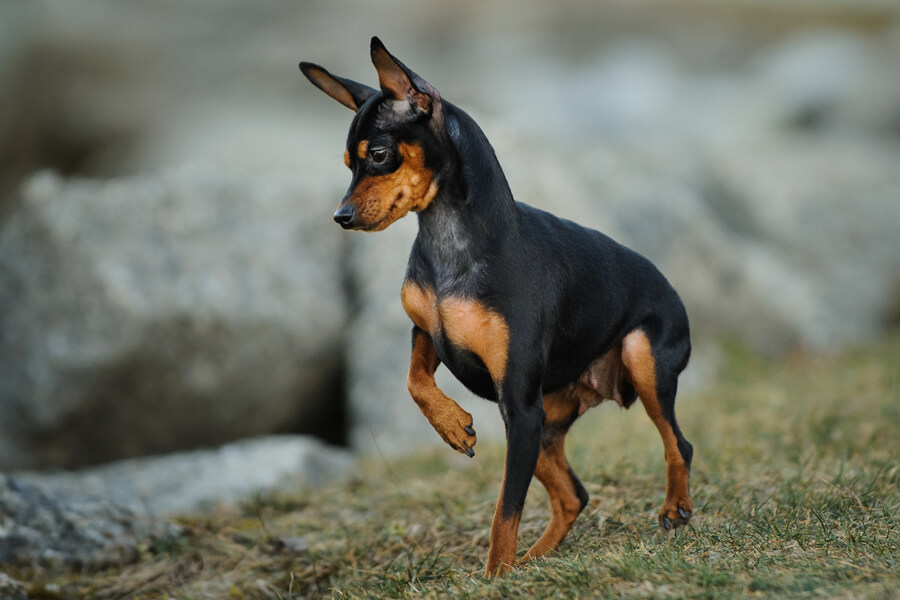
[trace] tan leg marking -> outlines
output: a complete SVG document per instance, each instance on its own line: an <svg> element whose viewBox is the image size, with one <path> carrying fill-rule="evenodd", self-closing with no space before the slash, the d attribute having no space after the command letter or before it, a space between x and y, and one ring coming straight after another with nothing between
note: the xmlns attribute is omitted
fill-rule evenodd
<svg viewBox="0 0 900 600"><path fill-rule="evenodd" d="M473 421L472 416L438 388L435 382L434 373L440 362L431 340L425 333L421 333L415 338L407 381L410 394L432 426L442 439L457 451L470 456L474 455L472 448L476 443L476 435L472 427Z"/></svg>
<svg viewBox="0 0 900 600"><path fill-rule="evenodd" d="M659 514L661 524L665 518L672 523L684 522L685 518L680 515L679 508L689 517L693 509L689 491L689 473L677 444L677 439L671 426L664 416L657 397L655 361L649 340L643 331L635 330L627 335L623 340L622 360L630 374L635 388L649 417L657 428L662 438L667 466L666 500Z"/></svg>
<svg viewBox="0 0 900 600"><path fill-rule="evenodd" d="M580 404L578 394L566 389L560 391L547 394L543 396L543 404L545 416L544 419L545 424L561 422L571 418L575 409Z"/></svg>
<svg viewBox="0 0 900 600"><path fill-rule="evenodd" d="M400 292L404 308L411 319L419 328L433 336L441 334L455 344L480 356L496 385L503 380L506 370L509 333L505 319L476 301L468 299L446 298L439 303L433 291L407 281ZM432 341L422 334L415 338L408 382L410 392L422 411L442 438L459 451L470 455L476 440L474 433L469 435L465 426L471 431L472 417L436 387L433 376L438 360ZM491 530L486 576L491 576L508 571L516 563L517 535L521 514L505 519L502 514L502 501L505 491L501 488Z"/></svg>
<svg viewBox="0 0 900 600"><path fill-rule="evenodd" d="M433 292L410 282L405 282L401 292L401 297L404 308L415 324L426 333L419 333L414 341L407 382L410 394L422 412L443 440L459 452L472 456L472 448L476 442L472 416L438 388L433 376L440 362L430 337L437 327L437 311Z"/></svg>
<svg viewBox="0 0 900 600"><path fill-rule="evenodd" d="M511 518L504 518L502 514L502 505L505 489L502 485L492 522L490 534L490 545L485 573L485 577L491 577L509 572L516 564L518 530L521 518L521 513L514 514ZM503 481L506 482L506 474L504 469Z"/></svg>
<svg viewBox="0 0 900 600"><path fill-rule="evenodd" d="M534 476L541 482L547 492L552 514L551 521L543 534L522 559L523 563L542 556L556 549L569 532L574 522L583 508L576 491L564 450L565 431L557 437L552 437L549 445L542 445ZM573 395L565 393L556 393L544 397L545 423L549 426L555 422L566 422L579 407L579 402Z"/></svg>

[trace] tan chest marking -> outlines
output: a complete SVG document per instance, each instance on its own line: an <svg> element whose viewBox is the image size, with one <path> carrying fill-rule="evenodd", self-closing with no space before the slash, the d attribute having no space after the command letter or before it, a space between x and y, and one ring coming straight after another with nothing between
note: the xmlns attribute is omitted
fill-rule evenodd
<svg viewBox="0 0 900 600"><path fill-rule="evenodd" d="M401 302L409 318L421 329L433 337L437 332L439 325L436 297L433 291L407 281L403 285L401 291Z"/></svg>
<svg viewBox="0 0 900 600"><path fill-rule="evenodd" d="M438 311L444 333L453 343L474 353L481 358L495 382L503 381L506 371L509 342L509 330L505 318L498 313L492 311L479 302L471 299L448 298L439 302Z"/></svg>
<svg viewBox="0 0 900 600"><path fill-rule="evenodd" d="M454 344L476 354L484 363L495 382L502 381L505 375L508 357L509 337L508 324L503 316L489 309L476 300L459 298L446 298L438 302L433 291L421 287L407 281L401 291L401 299L405 310L414 323L433 337L440 332Z"/></svg>

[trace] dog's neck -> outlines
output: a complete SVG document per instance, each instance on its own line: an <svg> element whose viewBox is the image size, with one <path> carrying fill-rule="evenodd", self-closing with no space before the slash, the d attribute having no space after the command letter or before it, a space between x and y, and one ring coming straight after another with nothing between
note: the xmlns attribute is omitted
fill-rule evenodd
<svg viewBox="0 0 900 600"><path fill-rule="evenodd" d="M428 207L419 213L419 248L433 268L438 289L450 293L473 282L484 270L488 258L500 255L503 246L518 238L518 212L508 183L492 148L481 129L469 116L449 103L445 103L444 107L448 133L452 146L448 164L441 174L444 181L436 197Z"/></svg>

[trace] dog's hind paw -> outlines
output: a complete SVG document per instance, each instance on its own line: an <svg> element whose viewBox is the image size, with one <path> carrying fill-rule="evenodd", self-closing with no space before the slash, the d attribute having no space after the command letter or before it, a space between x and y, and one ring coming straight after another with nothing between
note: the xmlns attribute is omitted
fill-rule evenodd
<svg viewBox="0 0 900 600"><path fill-rule="evenodd" d="M673 502L668 502L664 505L659 514L659 524L662 529L668 530L689 524L692 514L692 504L689 499L685 501Z"/></svg>

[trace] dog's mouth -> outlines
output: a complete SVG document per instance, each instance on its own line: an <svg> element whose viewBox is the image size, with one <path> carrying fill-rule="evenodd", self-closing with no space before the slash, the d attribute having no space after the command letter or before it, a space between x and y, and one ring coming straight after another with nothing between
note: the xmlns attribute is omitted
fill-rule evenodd
<svg viewBox="0 0 900 600"><path fill-rule="evenodd" d="M381 218L376 221L368 223L356 223L352 222L342 226L346 229L365 232L372 232L381 231L385 229L393 223L403 217L408 211L402 210L401 204L404 198L403 193L398 193L393 202L385 212Z"/></svg>
<svg viewBox="0 0 900 600"><path fill-rule="evenodd" d="M370 232L374 232L386 228L381 226L385 219L382 219L374 223L368 224L362 224L352 227L347 228L355 231Z"/></svg>
<svg viewBox="0 0 900 600"><path fill-rule="evenodd" d="M372 232L380 231L387 228L393 221L387 215L377 221L370 223L350 223L341 225L343 229L351 231Z"/></svg>

